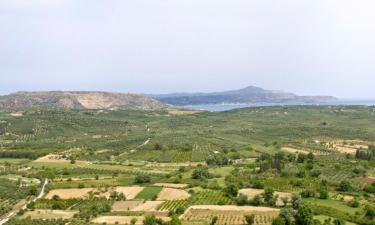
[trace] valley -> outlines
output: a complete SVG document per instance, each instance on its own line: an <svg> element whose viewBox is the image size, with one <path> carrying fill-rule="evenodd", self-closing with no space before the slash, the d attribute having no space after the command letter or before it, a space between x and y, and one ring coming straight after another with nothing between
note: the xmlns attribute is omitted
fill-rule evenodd
<svg viewBox="0 0 375 225"><path fill-rule="evenodd" d="M220 112L194 111L174 109L141 110L133 109L116 110L98 109L31 108L14 112L0 112L0 219L10 218L6 225L30 225L37 224L66 225L122 224L223 225L288 225L288 220L304 224L340 224L374 225L375 212L375 108L370 106L274 106L238 109ZM14 209L22 202L28 202L25 208L13 215Z"/></svg>

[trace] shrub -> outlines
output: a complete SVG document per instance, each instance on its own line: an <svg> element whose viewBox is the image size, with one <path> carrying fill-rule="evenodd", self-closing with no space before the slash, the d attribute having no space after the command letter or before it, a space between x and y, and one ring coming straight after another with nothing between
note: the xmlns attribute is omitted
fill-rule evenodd
<svg viewBox="0 0 375 225"><path fill-rule="evenodd" d="M211 175L210 174L207 168L198 168L194 170L192 174L192 178L195 179L200 179L202 180L210 178Z"/></svg>
<svg viewBox="0 0 375 225"><path fill-rule="evenodd" d="M140 184L149 183L151 182L151 177L148 175L141 174L136 176L134 181L136 184Z"/></svg>
<svg viewBox="0 0 375 225"><path fill-rule="evenodd" d="M337 189L337 191L346 192L350 191L352 189L351 184L347 181L341 181Z"/></svg>

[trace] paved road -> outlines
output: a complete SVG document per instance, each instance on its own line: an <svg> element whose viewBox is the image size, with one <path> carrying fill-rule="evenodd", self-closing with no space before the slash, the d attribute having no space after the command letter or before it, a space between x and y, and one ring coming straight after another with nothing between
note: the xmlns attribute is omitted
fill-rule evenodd
<svg viewBox="0 0 375 225"><path fill-rule="evenodd" d="M42 198L44 196L45 192L45 188L48 183L48 179L46 178L41 190L38 196L32 200L31 200L27 202L23 205L17 209L15 209L9 213L6 217L0 220L0 225L2 225L9 221L10 219L16 215L20 210L24 210L26 209L28 204Z"/></svg>

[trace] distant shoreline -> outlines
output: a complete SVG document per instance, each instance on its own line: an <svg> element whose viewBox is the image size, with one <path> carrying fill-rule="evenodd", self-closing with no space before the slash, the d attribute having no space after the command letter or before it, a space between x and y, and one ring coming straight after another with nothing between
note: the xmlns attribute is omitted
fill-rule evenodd
<svg viewBox="0 0 375 225"><path fill-rule="evenodd" d="M338 106L342 105L344 106L348 106L352 105L357 106L363 105L364 106L371 106L375 105L375 100L346 100L342 99L344 100L338 100L333 102L321 103L247 103L232 103L210 104L188 105L181 106L182 108L199 110L212 111L225 111L242 108L255 107L261 107L282 106L327 106L331 105L334 106Z"/></svg>

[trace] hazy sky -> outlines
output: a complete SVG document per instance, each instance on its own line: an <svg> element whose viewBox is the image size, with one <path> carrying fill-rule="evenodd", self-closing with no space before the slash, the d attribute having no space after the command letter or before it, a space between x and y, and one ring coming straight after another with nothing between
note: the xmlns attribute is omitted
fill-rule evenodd
<svg viewBox="0 0 375 225"><path fill-rule="evenodd" d="M101 90L122 92L155 93L190 91L212 91L233 89L251 85L294 92L303 95L333 95L337 97L375 99L375 0L369 0L97 0L0 0L0 94L23 90Z"/></svg>

